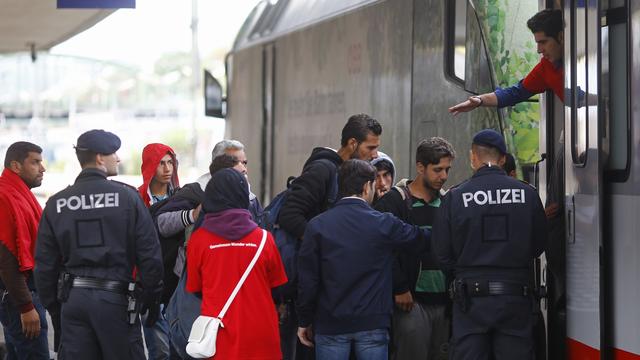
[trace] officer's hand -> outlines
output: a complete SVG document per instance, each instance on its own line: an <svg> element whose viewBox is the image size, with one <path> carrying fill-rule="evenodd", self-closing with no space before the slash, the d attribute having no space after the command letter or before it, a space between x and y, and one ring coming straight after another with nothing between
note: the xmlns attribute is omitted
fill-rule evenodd
<svg viewBox="0 0 640 360"><path fill-rule="evenodd" d="M451 114L455 116L456 115L463 112L467 112L475 109L481 105L481 101L478 97L474 96L473 97L469 97L468 100L467 100L449 108L448 110Z"/></svg>
<svg viewBox="0 0 640 360"><path fill-rule="evenodd" d="M40 318L38 313L35 308L20 315L23 333L27 339L33 339L39 336L40 332Z"/></svg>
<svg viewBox="0 0 640 360"><path fill-rule="evenodd" d="M551 219L557 216L559 209L560 208L558 203L551 203L544 209L545 213L547 219Z"/></svg>
<svg viewBox="0 0 640 360"><path fill-rule="evenodd" d="M310 326L305 328L301 327L298 327L297 335L299 339L302 344L308 347L314 347L313 338L313 332L311 327Z"/></svg>
<svg viewBox="0 0 640 360"><path fill-rule="evenodd" d="M406 312L410 312L414 306L414 302L410 291L407 291L407 292L400 294L394 296L396 305L398 308Z"/></svg>
<svg viewBox="0 0 640 360"><path fill-rule="evenodd" d="M160 316L161 308L160 303L155 301L148 304L143 305L142 313L144 318L145 318L144 323L144 327L152 327L158 320Z"/></svg>

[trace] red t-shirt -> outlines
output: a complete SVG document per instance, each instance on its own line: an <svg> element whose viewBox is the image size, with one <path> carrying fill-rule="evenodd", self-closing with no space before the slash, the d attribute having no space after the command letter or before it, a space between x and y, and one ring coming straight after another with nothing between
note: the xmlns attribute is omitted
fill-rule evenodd
<svg viewBox="0 0 640 360"><path fill-rule="evenodd" d="M271 234L269 232L264 248L254 267L239 291L223 319L224 328L219 329L216 345L215 360L228 359L282 359L281 355L277 313L271 295L271 289L288 281L277 249ZM216 317L219 313L255 254L262 238L262 230L258 227L239 241L229 241L201 228L191 236L187 248L187 277L186 290L192 292L202 292L201 315Z"/></svg>
<svg viewBox="0 0 640 360"><path fill-rule="evenodd" d="M522 84L525 89L534 94L542 93L548 89L551 89L564 103L564 70L562 66L556 68L550 61L543 57L541 60L523 80Z"/></svg>

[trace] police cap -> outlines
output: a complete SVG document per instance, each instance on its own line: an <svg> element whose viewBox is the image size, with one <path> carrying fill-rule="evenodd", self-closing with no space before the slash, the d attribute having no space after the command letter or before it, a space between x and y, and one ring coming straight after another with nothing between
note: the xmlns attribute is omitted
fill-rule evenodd
<svg viewBox="0 0 640 360"><path fill-rule="evenodd" d="M504 139L502 135L496 131L492 129L485 129L478 132L473 138L473 144L482 145L492 147L497 149L503 154L507 153L506 145Z"/></svg>
<svg viewBox="0 0 640 360"><path fill-rule="evenodd" d="M90 151L101 154L113 154L120 148L121 144L120 138L114 134L100 129L93 129L95 130L90 130L80 135L77 140L76 149L83 151Z"/></svg>

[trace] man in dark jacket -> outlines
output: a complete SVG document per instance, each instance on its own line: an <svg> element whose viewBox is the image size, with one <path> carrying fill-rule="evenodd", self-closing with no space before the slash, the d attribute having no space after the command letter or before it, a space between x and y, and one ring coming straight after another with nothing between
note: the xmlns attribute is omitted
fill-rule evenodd
<svg viewBox="0 0 640 360"><path fill-rule="evenodd" d="M432 251L421 253L415 249L409 249L397 253L393 268L393 292L396 306L393 319L393 341L392 360L428 359L446 359L449 333L449 321L445 315L446 306L449 302L446 290L446 280ZM456 154L450 143L438 136L421 141L416 151L416 176L414 180L403 180L377 202L374 209L383 212L389 212L406 222L424 228L431 229L440 204L440 197L443 185L447 181L452 162Z"/></svg>
<svg viewBox="0 0 640 360"><path fill-rule="evenodd" d="M353 159L345 162L339 170L339 194L341 198L333 208L311 220L306 228L299 256L298 267L299 275L297 307L299 318L298 336L303 344L310 347L315 346L317 360L348 359L353 345L356 359L386 360L388 356L388 332L391 324L392 304L392 288L391 269L393 261L393 250L403 247L424 247L430 230L422 230L418 227L404 223L393 215L376 211L370 207L375 193L376 170L369 162ZM315 334L315 339L311 331L311 325Z"/></svg>
<svg viewBox="0 0 640 360"><path fill-rule="evenodd" d="M337 168L345 161L353 158L368 161L377 158L382 128L377 120L366 114L358 114L350 117L342 130L341 139L341 148L337 151L329 148L321 147L314 148L311 155L304 165L301 175L292 182L291 190L280 212L278 222L281 227L297 238L302 239L308 222L315 216L325 211L336 200L337 192ZM296 355L296 332L297 322L292 303L295 299L286 299L287 305L282 303L279 308L281 319L281 340L283 351L283 359L288 360L299 358L313 358L313 354ZM301 353L307 353L306 348L297 344L297 350Z"/></svg>

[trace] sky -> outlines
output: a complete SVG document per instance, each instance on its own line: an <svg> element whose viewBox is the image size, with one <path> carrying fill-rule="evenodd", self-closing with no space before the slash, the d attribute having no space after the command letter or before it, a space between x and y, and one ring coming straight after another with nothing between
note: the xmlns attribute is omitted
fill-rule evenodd
<svg viewBox="0 0 640 360"><path fill-rule="evenodd" d="M136 0L136 9L120 9L93 27L52 49L52 54L71 55L107 60L111 60L139 66L144 69L149 69L161 54L174 51L191 51L191 26L192 0ZM200 56L204 57L218 49L229 49L242 23L259 0L198 0L199 19L199 42Z"/></svg>

